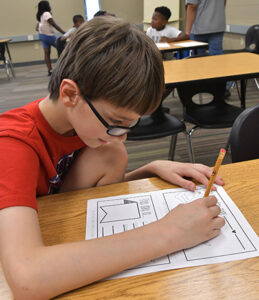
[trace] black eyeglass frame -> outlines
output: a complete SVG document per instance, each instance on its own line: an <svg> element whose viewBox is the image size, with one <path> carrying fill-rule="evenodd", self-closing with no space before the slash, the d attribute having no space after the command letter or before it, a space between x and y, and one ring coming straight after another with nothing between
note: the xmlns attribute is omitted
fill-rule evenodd
<svg viewBox="0 0 259 300"><path fill-rule="evenodd" d="M83 96L84 99L87 103L95 115L99 120L107 129L106 133L111 136L118 136L116 137L122 136L129 132L137 126L140 121L140 117L137 121L136 119L136 123L130 127L121 126L109 125L98 112L93 105L87 96ZM114 131L120 129L124 130L123 129L126 131L120 134L115 134L111 132Z"/></svg>

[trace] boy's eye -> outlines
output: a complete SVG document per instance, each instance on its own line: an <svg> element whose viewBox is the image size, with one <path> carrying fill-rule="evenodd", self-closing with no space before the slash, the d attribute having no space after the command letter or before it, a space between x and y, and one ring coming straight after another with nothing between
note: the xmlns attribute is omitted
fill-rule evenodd
<svg viewBox="0 0 259 300"><path fill-rule="evenodd" d="M110 119L111 123L115 125L121 125L122 123L122 121L114 119Z"/></svg>

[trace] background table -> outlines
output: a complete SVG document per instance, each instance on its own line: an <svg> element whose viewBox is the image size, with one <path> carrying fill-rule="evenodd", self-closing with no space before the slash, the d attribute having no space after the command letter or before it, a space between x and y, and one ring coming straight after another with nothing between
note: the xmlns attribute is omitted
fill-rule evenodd
<svg viewBox="0 0 259 300"><path fill-rule="evenodd" d="M193 50L195 55L196 53L197 55L197 50L200 49L208 49L208 43L200 42L198 42L190 40L183 40L185 41L181 41L170 43L168 43L170 47L160 48L159 49L162 53L175 52L179 51L180 58L184 57L183 56L183 51L186 50ZM195 44L197 45L187 46L188 43L191 43L193 42L197 43ZM183 44L186 44L184 47Z"/></svg>
<svg viewBox="0 0 259 300"><path fill-rule="evenodd" d="M211 265L159 272L138 276L99 282L90 285L57 297L59 299L144 299L179 299L183 300L208 299L246 299L253 300L258 299L259 291L259 261L257 257L249 259ZM47 196L38 198L40 224L44 242L48 245L83 240L85 236L86 212L87 199L103 197L114 195L137 193L169 188L173 186L157 178L151 178L83 190L69 193ZM259 159L235 164L223 165L219 172L225 180L225 189L232 199L237 205L255 231L259 235ZM0 299L10 299L10 295L2 277L0 277Z"/></svg>
<svg viewBox="0 0 259 300"><path fill-rule="evenodd" d="M163 62L165 71L165 83L167 87L176 87L187 82L197 82L207 80L223 79L227 81L241 80L241 106L245 109L245 94L246 90L245 79L254 78L259 77L259 55L251 53L237 53L233 54L228 54L213 56L208 56L189 59L166 61Z"/></svg>

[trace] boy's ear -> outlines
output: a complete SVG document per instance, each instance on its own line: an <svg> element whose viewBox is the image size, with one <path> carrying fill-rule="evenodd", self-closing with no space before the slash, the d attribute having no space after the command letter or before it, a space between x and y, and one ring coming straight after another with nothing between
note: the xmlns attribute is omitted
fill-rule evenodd
<svg viewBox="0 0 259 300"><path fill-rule="evenodd" d="M69 79L63 79L60 86L60 98L65 106L68 107L72 107L76 105L78 101L80 96L80 92L78 87L76 83L73 80Z"/></svg>

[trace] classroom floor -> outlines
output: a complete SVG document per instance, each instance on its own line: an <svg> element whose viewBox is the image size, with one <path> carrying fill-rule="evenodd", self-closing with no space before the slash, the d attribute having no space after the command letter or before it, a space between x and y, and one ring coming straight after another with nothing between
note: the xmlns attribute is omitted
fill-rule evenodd
<svg viewBox="0 0 259 300"><path fill-rule="evenodd" d="M15 68L16 78L8 81L5 74L4 69L0 69L0 113L4 112L15 107L19 107L36 99L38 99L47 95L47 89L49 78L44 64L35 65ZM230 129L221 129L213 130L197 129L192 138L196 162L206 164L210 166L214 165L216 159L220 148L226 145L229 135ZM128 171L156 159L167 159L169 150L170 137L166 137L158 140L142 141L129 141L125 142L129 155ZM188 156L186 139L184 133L179 133L175 153L175 161L188 162ZM164 106L169 107L172 114L181 119L182 117L182 106L175 90L174 94L170 94L164 101ZM259 91L256 86L254 80L249 80L247 86L247 108L259 103ZM228 101L232 104L240 105L236 87L231 88L231 95ZM224 164L232 162L228 153L224 160ZM187 129L193 126L187 123Z"/></svg>

